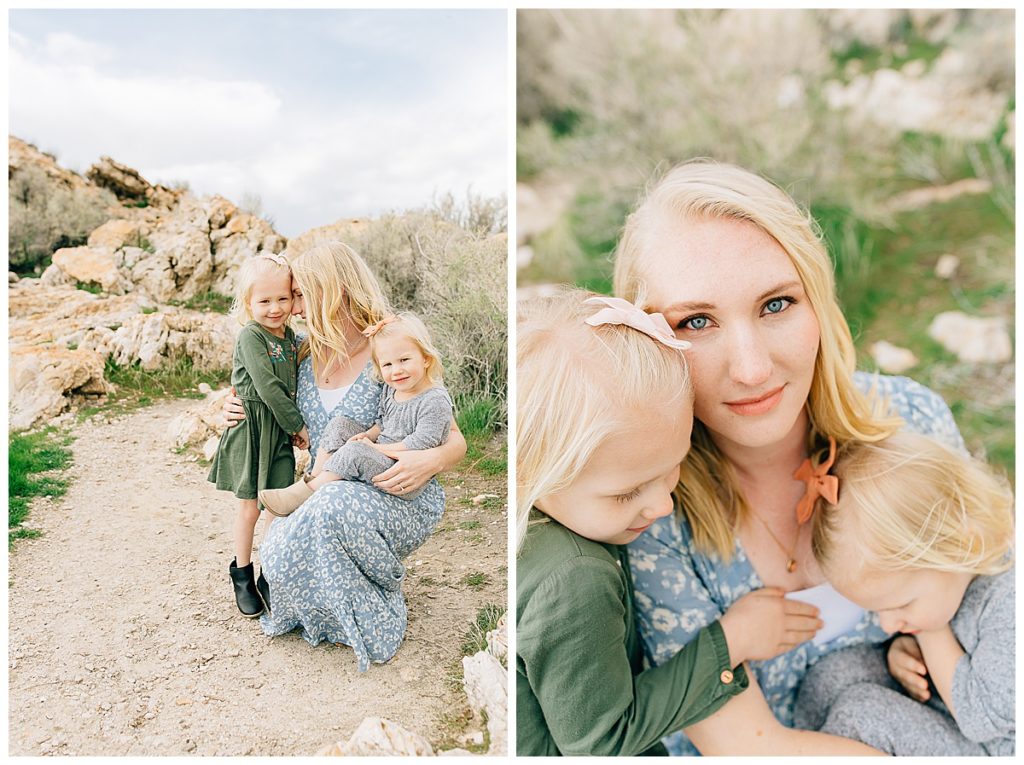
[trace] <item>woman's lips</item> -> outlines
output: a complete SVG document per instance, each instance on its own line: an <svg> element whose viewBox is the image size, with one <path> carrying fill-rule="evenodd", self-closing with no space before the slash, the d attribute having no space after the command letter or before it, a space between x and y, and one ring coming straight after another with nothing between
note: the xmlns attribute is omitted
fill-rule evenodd
<svg viewBox="0 0 1024 765"><path fill-rule="evenodd" d="M770 411L780 402L785 386L781 386L757 398L744 399L732 402L725 402L733 413L745 416L761 415Z"/></svg>

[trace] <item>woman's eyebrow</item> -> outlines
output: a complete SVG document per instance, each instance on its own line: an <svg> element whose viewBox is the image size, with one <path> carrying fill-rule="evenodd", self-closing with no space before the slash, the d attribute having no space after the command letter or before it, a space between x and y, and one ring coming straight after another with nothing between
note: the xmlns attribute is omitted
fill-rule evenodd
<svg viewBox="0 0 1024 765"><path fill-rule="evenodd" d="M760 302L769 297L774 296L782 292L803 289L802 284L799 280L791 280L776 285L765 291L755 299L755 303Z"/></svg>
<svg viewBox="0 0 1024 765"><path fill-rule="evenodd" d="M671 304L660 312L666 314L687 313L693 311L712 310L716 307L714 303L703 301L685 301ZM798 280L788 280L775 285L764 291L754 299L753 303L758 303L770 297L786 291L803 290L802 283Z"/></svg>

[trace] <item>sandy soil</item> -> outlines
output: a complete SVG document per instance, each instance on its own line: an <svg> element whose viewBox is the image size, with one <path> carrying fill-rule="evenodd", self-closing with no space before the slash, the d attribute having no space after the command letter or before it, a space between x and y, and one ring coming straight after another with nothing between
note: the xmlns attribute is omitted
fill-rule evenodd
<svg viewBox="0 0 1024 765"><path fill-rule="evenodd" d="M507 603L505 482L466 471L447 479L448 508L436 533L406 561L409 569L405 590L411 616L406 641L393 661L360 674L350 648L328 645L312 648L295 633L271 639L236 611L228 578L234 498L213 488L194 455L173 453L166 433L169 422L193 402L176 401L111 418L100 416L74 427L72 484L65 498L36 501L26 525L43 531L41 538L19 541L9 560L9 754L14 755L307 755L349 736L365 716L386 717L440 744L467 741L480 726L468 720L468 708L458 684L462 639L481 605ZM475 506L469 498L488 491L503 497ZM462 579L479 571L490 581L471 587Z"/></svg>

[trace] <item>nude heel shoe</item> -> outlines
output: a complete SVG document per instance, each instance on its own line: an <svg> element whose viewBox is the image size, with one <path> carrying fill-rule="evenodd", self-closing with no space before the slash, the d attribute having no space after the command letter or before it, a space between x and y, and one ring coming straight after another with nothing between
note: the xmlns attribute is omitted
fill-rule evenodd
<svg viewBox="0 0 1024 765"><path fill-rule="evenodd" d="M265 489L258 493L259 502L272 514L279 517L284 517L290 514L309 498L313 493L304 479L301 479L290 486L282 489Z"/></svg>

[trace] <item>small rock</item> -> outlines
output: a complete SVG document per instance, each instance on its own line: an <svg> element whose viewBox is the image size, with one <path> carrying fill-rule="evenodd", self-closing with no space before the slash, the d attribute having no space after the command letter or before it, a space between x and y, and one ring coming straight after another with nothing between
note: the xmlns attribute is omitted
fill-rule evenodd
<svg viewBox="0 0 1024 765"><path fill-rule="evenodd" d="M958 311L942 312L934 318L928 330L929 336L941 343L946 350L956 354L960 361L971 363L995 363L1008 361L1012 355L1012 345L1005 320L998 317L987 318L970 316Z"/></svg>
<svg viewBox="0 0 1024 765"><path fill-rule="evenodd" d="M179 698L174 702L178 706L189 706L193 703L191 699L187 698Z"/></svg>
<svg viewBox="0 0 1024 765"><path fill-rule="evenodd" d="M111 708L111 704L106 702L104 702L99 705L99 708L103 711L109 711Z"/></svg>
<svg viewBox="0 0 1024 765"><path fill-rule="evenodd" d="M886 341L879 341L872 344L869 349L871 355L882 371L891 374L899 374L917 365L918 359L910 350L896 346Z"/></svg>
<svg viewBox="0 0 1024 765"><path fill-rule="evenodd" d="M234 658L240 656L240 652L238 648L229 649L225 652L228 657Z"/></svg>
<svg viewBox="0 0 1024 765"><path fill-rule="evenodd" d="M211 386L204 382L203 382L198 385L198 391L204 395L209 394L212 390Z"/></svg>
<svg viewBox="0 0 1024 765"><path fill-rule="evenodd" d="M215 658L215 654L211 653L205 653L201 655L201 659L203 663L209 662Z"/></svg>
<svg viewBox="0 0 1024 765"><path fill-rule="evenodd" d="M479 505L491 498L498 499L498 495L494 494L488 494L484 493L486 494L481 494L474 497L471 499L473 505Z"/></svg>
<svg viewBox="0 0 1024 765"><path fill-rule="evenodd" d="M953 276L959 267L960 261L957 256L950 254L943 254L938 260L935 267L935 273L938 278L949 280Z"/></svg>
<svg viewBox="0 0 1024 765"><path fill-rule="evenodd" d="M152 712L147 712L143 715L145 719L150 720L154 719L156 715Z"/></svg>
<svg viewBox="0 0 1024 765"><path fill-rule="evenodd" d="M84 666L85 669L90 672L94 672L96 668L94 667L96 666L90 663L86 663Z"/></svg>

